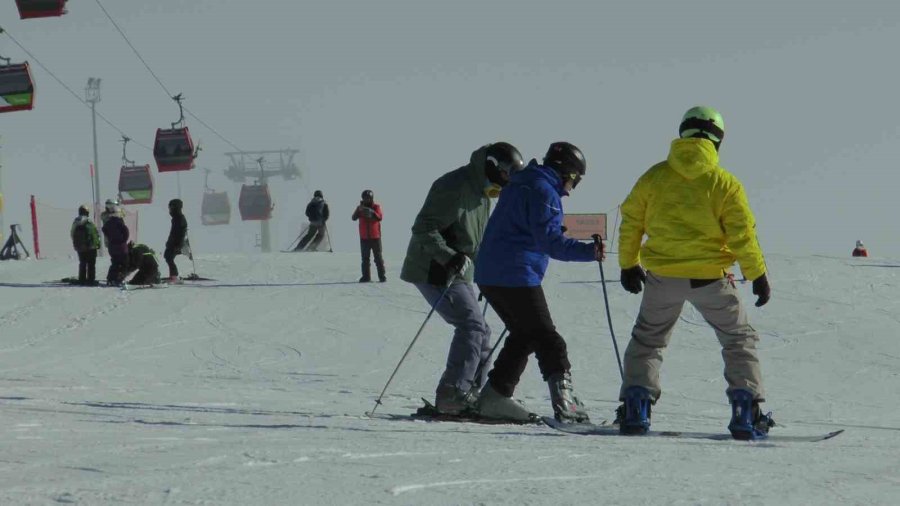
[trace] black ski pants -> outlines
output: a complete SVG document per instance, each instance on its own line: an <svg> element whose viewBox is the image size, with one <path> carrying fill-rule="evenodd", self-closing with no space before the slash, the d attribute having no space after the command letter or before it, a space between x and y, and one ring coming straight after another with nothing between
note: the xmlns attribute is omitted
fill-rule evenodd
<svg viewBox="0 0 900 506"><path fill-rule="evenodd" d="M479 289L494 310L505 324L509 334L488 376L491 385L500 394L511 397L526 366L530 354L535 353L541 373L545 381L554 374L570 370L571 365L568 359L566 343L553 324L542 287L500 287L479 285Z"/></svg>
<svg viewBox="0 0 900 506"><path fill-rule="evenodd" d="M312 242L309 248L310 251L315 251L324 238L325 232L324 230L325 224L319 225L310 224L306 233L295 248L294 251L299 251L303 250Z"/></svg>
<svg viewBox="0 0 900 506"><path fill-rule="evenodd" d="M371 270L370 257L374 255L374 260L379 280L385 280L385 268L382 253L382 247L381 239L360 239L361 246L362 270L362 277L367 280L371 278Z"/></svg>
<svg viewBox="0 0 900 506"><path fill-rule="evenodd" d="M107 275L107 282L113 285L117 285L123 282L127 274L128 254L116 254L110 253L110 259L111 263Z"/></svg>
<svg viewBox="0 0 900 506"><path fill-rule="evenodd" d="M167 247L164 252L164 258L167 264L169 272L169 277L177 277L179 273L177 266L174 261L174 258L181 253L181 252L172 248Z"/></svg>
<svg viewBox="0 0 900 506"><path fill-rule="evenodd" d="M86 281L93 282L96 280L96 268L97 250L88 250L90 251L77 252L79 261L78 281L82 283Z"/></svg>

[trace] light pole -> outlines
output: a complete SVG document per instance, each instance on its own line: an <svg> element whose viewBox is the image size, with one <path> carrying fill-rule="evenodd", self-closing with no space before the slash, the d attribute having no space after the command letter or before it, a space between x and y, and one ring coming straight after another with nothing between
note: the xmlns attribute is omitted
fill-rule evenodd
<svg viewBox="0 0 900 506"><path fill-rule="evenodd" d="M88 80L85 92L87 102L91 104L92 116L93 144L94 162L93 166L94 216L94 222L99 227L100 198L101 194L99 179L98 149L97 140L96 117L96 104L101 100L100 89L101 78L88 78Z"/></svg>

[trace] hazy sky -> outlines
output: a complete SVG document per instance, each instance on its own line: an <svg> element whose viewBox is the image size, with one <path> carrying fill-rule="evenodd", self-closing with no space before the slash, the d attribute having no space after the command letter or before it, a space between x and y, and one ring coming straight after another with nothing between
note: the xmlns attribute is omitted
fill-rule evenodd
<svg viewBox="0 0 900 506"><path fill-rule="evenodd" d="M567 140L581 147L588 160L588 177L565 203L566 211L599 212L614 210L647 167L664 158L684 110L699 103L718 107L727 123L721 163L744 182L757 218L761 244L768 253L848 255L856 239L862 239L875 256L900 255L895 206L898 182L900 100L895 52L900 45L900 6L888 1L822 2L798 1L598 1L262 0L106 0L102 2L169 89L184 94L192 111L243 150L298 148L303 181L275 182L275 249L281 249L295 237L312 190L322 189L332 209L330 228L337 250L357 249L357 232L349 218L362 190L370 187L385 209L384 240L387 251L405 250L410 226L433 179L467 162L472 149L500 139L517 145L526 157L540 156L551 141ZM19 21L13 0L0 1L0 25L81 96L88 76L103 78L100 111L137 141L152 146L154 131L177 119L177 109L129 49L93 0L71 1L68 16L52 19ZM90 199L88 168L92 155L89 111L40 68L34 68L38 94L34 111L0 114L6 223L27 222L27 195L70 209ZM204 167L216 170L210 185L228 190L236 203L238 186L221 176L232 148L190 117L189 128L204 147L194 171L180 175L194 247L202 251L252 251L258 223L240 223L236 208L229 227L201 227L199 213ZM141 208L141 240L161 250L168 227L165 202L176 195L175 174L157 174L156 203ZM114 195L120 161L119 133L99 124L101 185L104 198ZM27 56L5 36L0 34L0 54L21 62ZM153 165L151 152L132 144L130 158Z"/></svg>

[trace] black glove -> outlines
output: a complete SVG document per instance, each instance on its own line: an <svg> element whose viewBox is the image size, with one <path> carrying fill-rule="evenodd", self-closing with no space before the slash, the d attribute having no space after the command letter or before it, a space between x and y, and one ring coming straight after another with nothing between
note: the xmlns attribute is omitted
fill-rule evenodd
<svg viewBox="0 0 900 506"><path fill-rule="evenodd" d="M455 275L464 275L466 270L471 266L471 260L463 253L457 253L445 264L448 274Z"/></svg>
<svg viewBox="0 0 900 506"><path fill-rule="evenodd" d="M635 266L630 268L621 270L620 279L621 284L625 290L634 294L639 294L642 290L642 285L646 280L646 274L640 265Z"/></svg>
<svg viewBox="0 0 900 506"><path fill-rule="evenodd" d="M764 274L752 282L752 293L758 297L755 306L760 307L766 304L770 300L771 291L766 274Z"/></svg>

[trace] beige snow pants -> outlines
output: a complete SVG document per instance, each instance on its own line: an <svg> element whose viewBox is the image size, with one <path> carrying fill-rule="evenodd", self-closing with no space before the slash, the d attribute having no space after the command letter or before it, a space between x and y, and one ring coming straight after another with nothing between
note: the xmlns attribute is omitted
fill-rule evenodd
<svg viewBox="0 0 900 506"><path fill-rule="evenodd" d="M624 358L624 380L620 393L620 399L628 387L638 385L648 389L654 402L662 394L659 380L663 357L663 351L668 345L672 331L681 313L685 301L690 302L714 330L722 347L722 355L725 365L724 375L728 385L727 391L744 388L754 394L754 398L764 401L764 394L756 345L759 339L755 329L749 325L746 312L731 281L726 278L710 282L704 286L692 288L690 279L664 277L648 272L639 313Z"/></svg>

